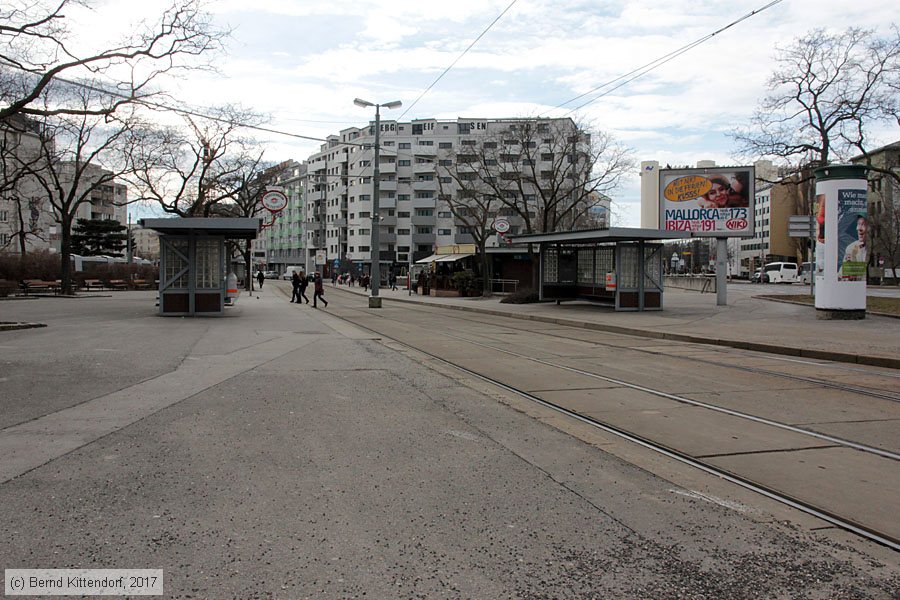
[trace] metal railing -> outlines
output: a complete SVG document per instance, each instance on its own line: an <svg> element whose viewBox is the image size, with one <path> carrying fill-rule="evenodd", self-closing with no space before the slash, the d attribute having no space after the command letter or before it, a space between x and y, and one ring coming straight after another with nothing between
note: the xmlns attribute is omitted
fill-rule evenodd
<svg viewBox="0 0 900 600"><path fill-rule="evenodd" d="M515 293L517 290L518 280L510 279L490 279L492 293Z"/></svg>

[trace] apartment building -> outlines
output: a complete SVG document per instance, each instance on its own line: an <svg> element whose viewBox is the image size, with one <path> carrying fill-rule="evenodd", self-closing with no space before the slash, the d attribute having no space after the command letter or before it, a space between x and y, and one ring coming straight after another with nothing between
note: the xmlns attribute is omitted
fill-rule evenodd
<svg viewBox="0 0 900 600"><path fill-rule="evenodd" d="M459 119L452 120L428 119L405 122L386 120L380 122L379 195L379 215L373 215L374 171L374 122L363 128L349 128L329 137L319 150L307 159L305 265L308 270L368 270L374 254L385 268L407 264L431 254L436 247L473 243L471 231L452 214L447 200L460 192L459 180L448 176L448 169L466 170L467 166L484 159L484 148L497 149L499 160L509 162L499 170L520 168L513 163L535 167L524 154L554 160L551 151L540 153L542 143L551 146L555 137L577 134L584 143L589 143L589 136L579 131L571 119ZM510 222L510 234L521 233L525 223L510 208L498 208L496 215ZM507 134L527 124L546 136L528 142ZM372 226L380 227L380 248L370 248ZM487 246L496 247L505 244L492 235ZM524 201L528 203L535 197L526 188ZM522 144L528 145L530 152L523 152Z"/></svg>
<svg viewBox="0 0 900 600"><path fill-rule="evenodd" d="M307 165L291 160L272 168L276 171L274 186L280 188L287 198L287 204L284 210L273 216L266 212L262 216L264 220L264 228L252 245L254 269L273 270L283 273L287 266L305 264L306 249L306 203L304 192L307 176Z"/></svg>

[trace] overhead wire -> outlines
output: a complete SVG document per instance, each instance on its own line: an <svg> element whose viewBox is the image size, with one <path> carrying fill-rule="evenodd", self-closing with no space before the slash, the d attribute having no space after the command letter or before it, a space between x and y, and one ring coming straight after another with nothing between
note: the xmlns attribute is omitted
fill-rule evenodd
<svg viewBox="0 0 900 600"><path fill-rule="evenodd" d="M568 111L564 116L571 114L650 72L694 48L710 40L715 36L740 23L784 1L785 0L773 0L716 30L652 61L614 79L593 88L553 108L560 109L577 100L624 79L621 83Z"/></svg>
<svg viewBox="0 0 900 600"><path fill-rule="evenodd" d="M515 5L518 0L512 0L508 6L483 30L447 68L420 94L412 104L407 107L397 120L399 121L448 73L489 30Z"/></svg>

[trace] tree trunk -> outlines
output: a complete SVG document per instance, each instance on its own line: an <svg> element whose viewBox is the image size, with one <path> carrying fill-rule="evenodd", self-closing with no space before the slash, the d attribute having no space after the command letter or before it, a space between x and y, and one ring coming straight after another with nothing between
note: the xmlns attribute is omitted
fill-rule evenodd
<svg viewBox="0 0 900 600"><path fill-rule="evenodd" d="M60 218L61 236L60 254L61 266L61 288L60 293L66 295L71 295L73 292L71 266L71 217L63 213Z"/></svg>
<svg viewBox="0 0 900 600"><path fill-rule="evenodd" d="M486 251L486 239L482 239L479 245L478 251L481 257L482 267L482 293L483 297L487 297L492 296L490 265Z"/></svg>

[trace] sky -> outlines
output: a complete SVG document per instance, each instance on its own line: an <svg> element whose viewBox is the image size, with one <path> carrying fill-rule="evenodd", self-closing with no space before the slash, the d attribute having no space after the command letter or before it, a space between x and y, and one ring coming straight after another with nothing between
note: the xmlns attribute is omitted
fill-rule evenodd
<svg viewBox="0 0 900 600"><path fill-rule="evenodd" d="M215 58L216 73L192 73L188 78L159 82L178 101L196 110L231 102L270 115L269 128L319 139L345 128L363 126L375 117L372 110L353 105L354 97L382 103L401 99L403 108L382 112L382 118L506 118L540 116L567 116L612 134L632 149L636 161L657 160L663 165L693 165L699 160L714 160L720 165L744 164L727 132L747 122L764 93L776 47L818 27L839 31L850 24L888 34L891 20L897 13L895 0L785 0L743 21L644 76L573 112L569 111L593 96L565 105L575 97L689 44L768 4L770 0L516 0L463 0L440 2L430 0L216 0L207 6L218 26L234 29L223 53ZM126 32L142 18L157 17L168 4L162 0L92 2L93 12L73 11L71 27L86 48ZM318 149L319 142L254 131L266 149L265 159L275 162L290 159L301 161ZM613 196L615 225L640 226L638 167ZM506 8L506 12L428 93L412 104ZM900 140L900 128L883 127L874 133L878 145Z"/></svg>

